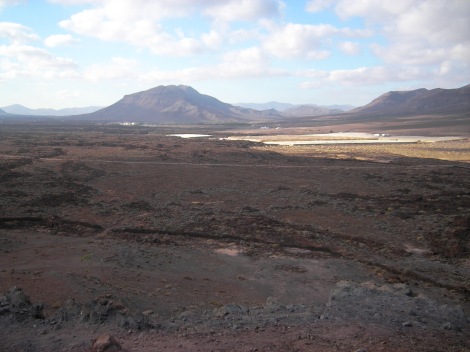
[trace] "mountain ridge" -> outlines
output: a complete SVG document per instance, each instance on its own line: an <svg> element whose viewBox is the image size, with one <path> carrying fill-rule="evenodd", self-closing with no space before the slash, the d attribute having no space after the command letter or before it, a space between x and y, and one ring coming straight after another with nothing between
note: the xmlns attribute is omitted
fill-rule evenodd
<svg viewBox="0 0 470 352"><path fill-rule="evenodd" d="M338 109L333 109L316 105L301 105L291 108L287 109L283 111L284 115L296 117L313 116L320 116L340 114L344 113L345 111Z"/></svg>
<svg viewBox="0 0 470 352"><path fill-rule="evenodd" d="M288 110L297 108L310 106L311 107L322 108L334 110L341 110L345 112L355 108L356 107L351 105L345 104L323 105L311 104L296 104L286 103L274 101L263 103L240 103L234 104L242 107L249 108L259 110L263 110L274 109L282 113Z"/></svg>
<svg viewBox="0 0 470 352"><path fill-rule="evenodd" d="M429 90L424 88L408 91L391 91L381 95L373 100L367 105L353 109L349 112L352 113L390 115L421 114L427 114L448 113L470 111L470 84L459 88L449 89L436 88Z"/></svg>
<svg viewBox="0 0 470 352"><path fill-rule="evenodd" d="M232 105L221 101L211 96L200 93L192 87L183 85L171 85L167 86L159 86L146 90L126 95L121 99L113 104L90 113L71 115L67 115L70 120L81 121L112 122L146 122L159 124L250 123L260 122L265 123L282 121L287 122L293 122L302 119L324 116L327 120L332 115L341 115L343 121L360 118L370 121L382 121L388 117L401 116L406 115L410 116L436 114L460 114L465 117L470 115L470 84L460 88L450 89L435 88L430 90L424 88L408 91L391 91L381 95L365 105L346 112L334 108L311 104L298 106L286 103L272 102L259 105L263 107L276 106L285 110L280 112L272 108L263 110L256 110L251 108ZM58 117L58 115L50 115L13 114L0 108L0 115L8 120L43 117L48 118ZM29 109L19 104L12 107Z"/></svg>
<svg viewBox="0 0 470 352"><path fill-rule="evenodd" d="M81 115L81 118L88 118L99 121L110 121L121 122L125 121L163 123L221 123L244 122L265 118L268 116L280 118L281 114L270 111L261 111L235 106L221 101L211 96L202 94L190 86L182 85L170 85L168 86L158 86L147 90L126 95L120 100L109 106L87 115Z"/></svg>
<svg viewBox="0 0 470 352"><path fill-rule="evenodd" d="M97 106L79 107L66 108L60 109L44 108L40 108L34 109L26 107L20 104L14 104L6 106L0 108L7 113L20 115L41 116L70 116L89 113L96 111L102 108Z"/></svg>

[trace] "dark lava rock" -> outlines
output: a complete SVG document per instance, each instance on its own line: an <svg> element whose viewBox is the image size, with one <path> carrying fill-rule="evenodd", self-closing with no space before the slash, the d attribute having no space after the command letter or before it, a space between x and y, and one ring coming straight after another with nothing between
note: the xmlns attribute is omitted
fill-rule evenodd
<svg viewBox="0 0 470 352"><path fill-rule="evenodd" d="M0 314L10 314L15 316L19 320L24 320L28 317L32 317L36 319L44 319L45 317L43 312L43 308L44 308L42 303L33 304L28 296L24 292L21 288L16 287L12 287L6 294L0 297Z"/></svg>

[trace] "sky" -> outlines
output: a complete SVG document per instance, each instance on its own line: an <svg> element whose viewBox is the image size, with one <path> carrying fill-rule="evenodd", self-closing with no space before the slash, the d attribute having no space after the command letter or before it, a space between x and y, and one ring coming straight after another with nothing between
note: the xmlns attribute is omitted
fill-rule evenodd
<svg viewBox="0 0 470 352"><path fill-rule="evenodd" d="M163 85L190 85L201 93L213 96L227 103L260 103L275 101L288 103L328 105L337 104L365 105L378 96L392 90L410 90L420 88L457 88L470 83L470 0L47 0L0 0L0 107L17 103L32 108L60 108L110 105L125 95Z"/></svg>

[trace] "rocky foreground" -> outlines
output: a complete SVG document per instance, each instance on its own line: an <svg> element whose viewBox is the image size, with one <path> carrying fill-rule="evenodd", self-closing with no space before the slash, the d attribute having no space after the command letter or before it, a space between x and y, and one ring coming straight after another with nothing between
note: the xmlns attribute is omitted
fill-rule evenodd
<svg viewBox="0 0 470 352"><path fill-rule="evenodd" d="M79 303L70 298L54 315L45 317L42 303L33 303L21 288L14 287L0 297L0 322L4 337L0 345L4 351L119 351L123 350L150 351L154 347L166 348L177 342L180 348L189 342L194 344L193 350L205 351L208 347L223 350L228 345L242 347L246 350L326 350L351 350L355 343L358 351L398 350L415 345L414 351L465 351L468 347L469 321L460 305L440 305L428 297L417 295L405 284L377 285L372 282L356 283L341 280L335 287L325 307L279 303L276 299L269 298L263 306L250 307L234 304L224 305L210 310L200 311L187 309L165 320L159 319L152 310L133 312L109 294L86 303ZM358 331L351 341L346 342L342 331L337 337L334 331L324 334L326 328L344 330L347 325L350 334ZM371 330L379 333L368 340L364 337L364 329ZM272 335L273 340L266 344L266 335ZM285 335L285 339L280 339L273 334ZM242 340L234 344L234 336ZM259 341L256 334L262 337Z"/></svg>

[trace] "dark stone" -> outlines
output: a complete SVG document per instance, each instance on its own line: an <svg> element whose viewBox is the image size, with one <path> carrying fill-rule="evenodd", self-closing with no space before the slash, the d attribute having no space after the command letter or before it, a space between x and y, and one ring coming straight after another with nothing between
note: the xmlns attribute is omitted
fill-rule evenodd
<svg viewBox="0 0 470 352"><path fill-rule="evenodd" d="M121 351L122 347L121 346L113 336L108 334L103 334L98 337L93 343L92 350L92 352L104 352Z"/></svg>

